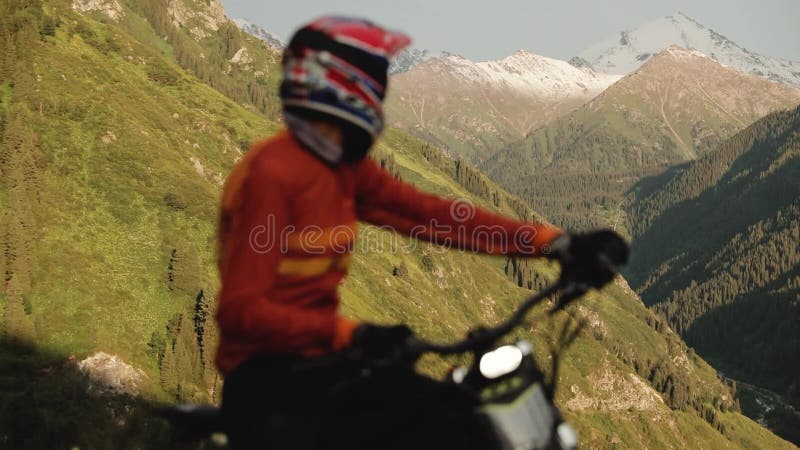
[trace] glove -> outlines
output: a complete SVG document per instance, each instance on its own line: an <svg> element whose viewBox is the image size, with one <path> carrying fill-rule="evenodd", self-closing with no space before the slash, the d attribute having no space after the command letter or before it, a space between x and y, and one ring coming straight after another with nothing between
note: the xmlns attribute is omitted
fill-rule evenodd
<svg viewBox="0 0 800 450"><path fill-rule="evenodd" d="M352 342L352 346L361 350L366 357L374 359L386 358L392 356L407 343L414 333L405 325L384 326L371 324L362 324L354 331Z"/></svg>
<svg viewBox="0 0 800 450"><path fill-rule="evenodd" d="M617 273L617 267L623 265L627 262L629 251L629 246L618 234L610 230L601 230L582 234L565 234L555 239L551 244L550 258L559 261L562 267L562 279L580 283L590 287L599 288L611 281Z"/></svg>

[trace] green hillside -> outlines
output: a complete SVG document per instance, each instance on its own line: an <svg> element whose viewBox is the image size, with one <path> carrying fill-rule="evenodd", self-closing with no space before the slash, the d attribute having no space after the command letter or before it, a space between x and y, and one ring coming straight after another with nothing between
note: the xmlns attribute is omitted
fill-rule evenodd
<svg viewBox="0 0 800 450"><path fill-rule="evenodd" d="M630 209L635 237L632 261L628 269L630 279L645 301L667 317L670 324L695 349L731 377L774 390L796 407L800 406L800 364L795 357L800 351L800 197L800 108L767 116L699 160L671 171L657 180L646 180L633 191ZM800 415L794 413L793 424L778 424L786 436L800 443Z"/></svg>
<svg viewBox="0 0 800 450"><path fill-rule="evenodd" d="M57 1L13 0L0 5L0 114L2 118L0 268L6 277L1 297L3 334L0 357L0 446L14 448L176 448L164 423L150 415L149 408L164 401L218 401L220 380L209 361L217 334L212 320L217 282L214 251L217 202L223 178L250 143L275 131L274 104L247 99L220 86L250 72L229 70L220 42L243 42L254 60L269 67L270 50L237 31L218 23L179 21L174 35L191 37L182 63L176 38L151 25L164 11L139 15L141 5L121 4L121 15L73 11L70 4ZM620 281L571 311L590 325L564 359L558 401L580 431L585 447L712 448L792 448L740 413L730 388ZM532 288L556 276L556 268L546 264L449 252L425 244L405 252L410 242L400 239L394 249L389 234L371 227L362 227L358 254L343 292L345 314L365 320L406 323L428 339L454 339L476 323L500 320ZM430 191L467 200L509 214L529 217L535 215L468 164L450 158L402 132L388 130L373 156L400 177ZM114 366L135 381L123 386L128 394L111 393L89 364L98 351L118 357ZM559 316L518 332L543 347L551 329L566 318ZM426 373L443 374L445 363L431 358L419 366ZM207 11L218 3L184 1L182 11ZM185 67L196 50L203 47L206 64Z"/></svg>
<svg viewBox="0 0 800 450"><path fill-rule="evenodd" d="M490 177L560 225L575 228L592 228L601 224L627 230L622 202L624 192L641 178L662 171L671 165L694 159L712 149L719 143L769 112L795 106L800 102L800 91L724 67L697 53L672 46L651 59L637 71L623 78L586 105L533 132L523 140L499 151L480 166Z"/></svg>

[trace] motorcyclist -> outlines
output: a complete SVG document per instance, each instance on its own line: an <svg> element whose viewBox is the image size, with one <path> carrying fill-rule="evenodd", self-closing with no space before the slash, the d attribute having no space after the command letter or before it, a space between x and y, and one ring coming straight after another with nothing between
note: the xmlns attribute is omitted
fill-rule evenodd
<svg viewBox="0 0 800 450"><path fill-rule="evenodd" d="M388 84L387 70L391 58L411 43L407 35L390 31L364 20L340 17L323 17L297 30L283 53L283 78L280 91L286 130L253 145L232 171L224 187L219 228L221 289L217 318L221 334L215 362L225 378L222 407L235 448L303 448L320 422L320 397L342 374L335 366L298 377L289 375L286 368L297 362L356 345L369 354L380 354L408 337L411 332L404 326L383 327L364 323L339 315L337 287L347 273L352 258L358 220L390 228L413 237L482 253L541 257L552 243L555 249L552 255L574 267L579 258L571 250L586 252L603 243L603 237L572 236L549 224L520 221L423 192L397 179L366 156L384 127L382 104ZM308 433L292 433L287 437L273 430L288 429L287 417L302 418ZM281 415L266 414L266 405L286 412Z"/></svg>

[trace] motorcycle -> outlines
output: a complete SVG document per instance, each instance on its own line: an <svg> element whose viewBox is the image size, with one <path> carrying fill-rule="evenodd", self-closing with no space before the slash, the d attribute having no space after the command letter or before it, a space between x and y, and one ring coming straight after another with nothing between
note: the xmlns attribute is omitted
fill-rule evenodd
<svg viewBox="0 0 800 450"><path fill-rule="evenodd" d="M312 448L337 449L417 449L421 448L502 450L575 449L578 445L578 434L564 419L554 402L559 368L559 355L578 335L583 325L572 317L564 322L556 344L550 347L551 369L548 377L537 362L531 342L526 340L504 343L510 333L526 322L527 312L550 299L556 300L547 313L552 315L583 296L592 286L563 276L559 280L527 298L507 320L493 327L482 327L472 330L465 339L449 344L433 343L414 336L390 354L376 360L368 358L356 348L309 360L292 367L293 371L315 370L334 364L345 364L352 369L352 376L332 388L326 400L326 426L317 432L323 437ZM183 405L166 410L164 414L173 425L195 439L226 431L226 419L218 408L205 406ZM452 369L444 380L435 380L415 373L413 366L425 353L443 356L472 354L472 364ZM609 262L608 266L616 272L616 265Z"/></svg>

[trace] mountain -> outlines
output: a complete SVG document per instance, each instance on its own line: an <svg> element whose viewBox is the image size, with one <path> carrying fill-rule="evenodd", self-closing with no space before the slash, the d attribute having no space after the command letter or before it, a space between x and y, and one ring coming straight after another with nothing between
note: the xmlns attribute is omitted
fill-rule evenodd
<svg viewBox="0 0 800 450"><path fill-rule="evenodd" d="M430 59L438 57L443 55L436 55L424 49L408 48L395 57L392 61L389 68L389 74L394 75L400 73L409 71L420 64Z"/></svg>
<svg viewBox="0 0 800 450"><path fill-rule="evenodd" d="M625 216L620 207L625 190L642 176L663 170L668 166L695 159L769 112L795 106L800 102L800 90L725 67L698 52L673 46L656 55L635 72L626 76L584 106L534 131L524 139L499 151L480 166L488 175L515 194L519 195L555 222L571 228L585 228L603 225L626 229Z"/></svg>
<svg viewBox="0 0 800 450"><path fill-rule="evenodd" d="M623 31L599 42L581 52L579 56L593 65L599 71L616 74L626 74L635 70L651 58L666 48L675 45L701 52L721 64L743 72L768 78L800 89L800 62L765 56L747 50L719 33L706 27L681 12L673 15L647 22L631 30Z"/></svg>
<svg viewBox="0 0 800 450"><path fill-rule="evenodd" d="M484 159L496 148L522 138L535 128L583 104L618 79L617 76L599 74L589 69L578 69L565 62L548 58L523 51L519 51L501 60L476 63L459 56L452 55L428 60L406 72L395 75L391 79L387 109L389 123L430 141L456 155L477 161Z"/></svg>
<svg viewBox="0 0 800 450"><path fill-rule="evenodd" d="M102 22L120 27L144 44L156 49L179 65L182 69L239 104L255 110L277 120L280 115L276 85L281 75L280 52L265 42L241 31L233 22L228 19L220 2L215 0L204 1L184 0L142 0L121 6L117 0L76 0L73 7ZM107 14L109 10L118 11L112 15ZM153 74L157 77L167 75Z"/></svg>
<svg viewBox="0 0 800 450"><path fill-rule="evenodd" d="M410 48L405 50L391 61L389 72L390 75L407 71L427 60L439 56L424 49ZM233 18L232 21L241 29L247 33L264 41L276 50L281 50L285 47L286 43L279 37L247 19L241 18Z"/></svg>
<svg viewBox="0 0 800 450"><path fill-rule="evenodd" d="M249 34L262 40L276 50L281 50L284 48L285 44L280 38L264 29L260 26L253 23L246 19L240 18L235 18L231 20L242 30Z"/></svg>
<svg viewBox="0 0 800 450"><path fill-rule="evenodd" d="M215 226L221 181L252 142L278 130L270 98L255 103L245 81L274 88L258 71L270 70L275 51L226 22L207 22L208 13L221 5L203 0L94 4L102 9L63 9L59 1L10 0L0 4L0 36L13 38L0 40L0 143L0 271L5 275L0 298L0 412L0 436L9 448L173 448L177 445L165 424L155 417L151 408L176 401L218 402L220 381L209 360L217 337L213 319L218 281L215 265ZM585 447L620 446L638 448L791 448L788 444L739 413L733 390L620 280L570 311L588 324L564 360L557 400L578 430ZM556 268L545 261L510 260L453 252L397 238L381 229L363 226L351 275L342 287L344 314L381 323L406 322L425 338L444 340L463 336L468 327L505 318L521 298L556 275ZM475 169L396 129L389 128L372 156L390 171L421 188L513 215L532 217L534 213ZM546 349L551 330L567 318L563 314L541 320L517 335L532 339L537 350ZM448 363L428 358L418 366L425 373L444 376ZM229 60L244 47L251 57L250 67ZM549 368L549 358L542 353L541 363ZM113 17L104 12L119 5Z"/></svg>
<svg viewBox="0 0 800 450"><path fill-rule="evenodd" d="M793 355L800 354L800 179L800 112L799 108L771 114L725 142L699 160L672 169L655 179L644 179L631 191L628 211L635 226L632 259L626 273L644 301L666 317L671 327L684 336L689 344L728 376L778 392L793 408L768 403L762 407L751 405L763 418L786 437L800 444L800 363Z"/></svg>

